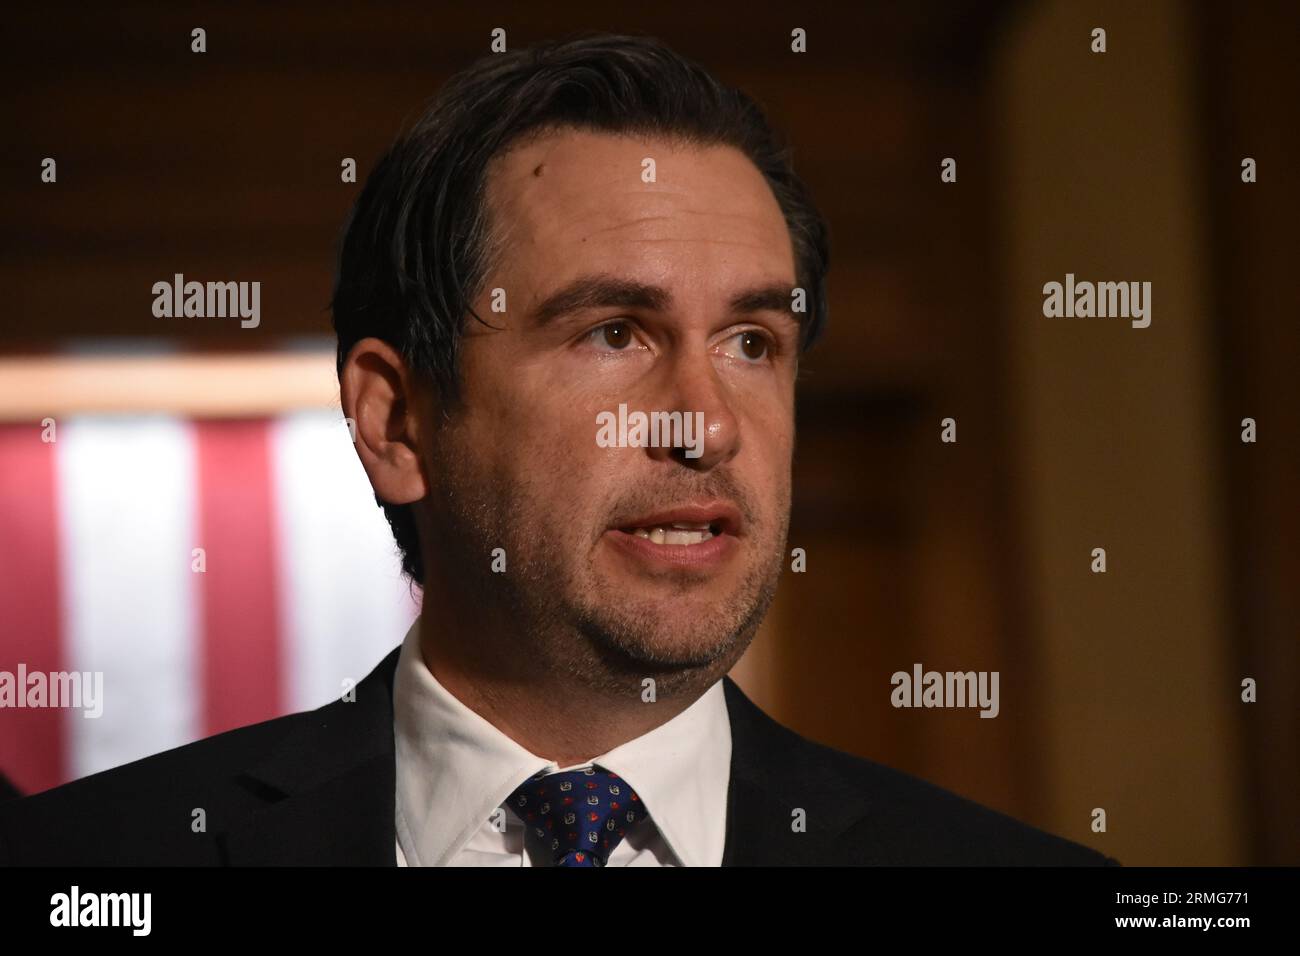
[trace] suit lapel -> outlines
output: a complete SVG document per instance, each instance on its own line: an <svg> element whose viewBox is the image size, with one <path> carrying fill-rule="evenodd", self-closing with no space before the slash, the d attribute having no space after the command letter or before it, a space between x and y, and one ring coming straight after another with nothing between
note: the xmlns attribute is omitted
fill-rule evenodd
<svg viewBox="0 0 1300 956"><path fill-rule="evenodd" d="M396 648L356 687L355 701L335 701L315 711L299 715L298 723L272 753L239 777L237 784L266 803L261 810L217 838L230 865L395 865L395 758L394 754L392 684L400 647Z"/></svg>
<svg viewBox="0 0 1300 956"><path fill-rule="evenodd" d="M873 862L880 854L860 849L850 861L839 838L865 814L864 800L830 766L821 749L772 719L749 700L729 676L723 682L732 734L732 760L723 866L783 866ZM803 831L795 829L797 810L803 810Z"/></svg>
<svg viewBox="0 0 1300 956"><path fill-rule="evenodd" d="M237 784L263 802L262 809L217 837L228 864L243 866L274 865L395 865L395 763L392 686L400 648L395 648L357 687L355 702L337 701L297 717L298 723L270 755L238 777ZM728 676L723 686L733 738L723 866L815 865L840 862L873 862L859 853L853 861L844 860L839 837L864 815L863 799L819 755L820 748L773 720L749 700ZM796 810L804 811L804 830L794 828Z"/></svg>

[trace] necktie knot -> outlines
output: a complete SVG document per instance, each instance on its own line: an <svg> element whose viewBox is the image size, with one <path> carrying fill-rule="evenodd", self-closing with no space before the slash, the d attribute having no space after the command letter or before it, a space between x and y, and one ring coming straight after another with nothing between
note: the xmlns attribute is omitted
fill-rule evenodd
<svg viewBox="0 0 1300 956"><path fill-rule="evenodd" d="M633 825L648 815L636 792L617 775L596 766L584 769L537 774L516 789L507 799L507 804L524 824L530 838L539 841L550 853L557 867L597 867L605 865L610 855Z"/></svg>

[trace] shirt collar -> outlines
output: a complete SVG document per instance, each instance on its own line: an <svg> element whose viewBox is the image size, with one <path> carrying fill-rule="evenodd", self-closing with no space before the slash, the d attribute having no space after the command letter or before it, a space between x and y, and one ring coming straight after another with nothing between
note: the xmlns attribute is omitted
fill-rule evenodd
<svg viewBox="0 0 1300 956"><path fill-rule="evenodd" d="M446 866L513 791L531 775L563 769L524 748L450 693L427 668L420 653L418 617L402 642L394 684L397 822L399 842L410 863L427 866ZM730 773L731 731L721 679L675 718L591 760L622 777L640 796L661 836L683 866L720 866L725 842L727 792Z"/></svg>

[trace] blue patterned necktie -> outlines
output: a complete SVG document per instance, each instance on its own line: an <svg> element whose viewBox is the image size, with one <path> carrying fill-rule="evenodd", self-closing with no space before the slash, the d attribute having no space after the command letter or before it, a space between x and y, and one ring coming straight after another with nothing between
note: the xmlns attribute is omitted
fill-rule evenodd
<svg viewBox="0 0 1300 956"><path fill-rule="evenodd" d="M631 827L648 815L638 796L625 781L609 771L594 766L586 769L537 774L519 787L507 798L507 804L522 821L531 837L535 837L551 854L556 867L602 867Z"/></svg>

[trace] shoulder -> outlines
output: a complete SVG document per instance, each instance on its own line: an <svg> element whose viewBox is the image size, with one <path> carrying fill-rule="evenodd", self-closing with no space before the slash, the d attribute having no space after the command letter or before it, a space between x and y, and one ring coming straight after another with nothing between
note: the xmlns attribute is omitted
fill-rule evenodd
<svg viewBox="0 0 1300 956"><path fill-rule="evenodd" d="M157 865L217 862L217 847L208 836L209 824L252 812L259 800L240 780L241 771L271 752L303 722L311 720L319 711L293 714L223 733L85 777L28 797L0 803L0 863L12 865L131 865L139 862Z"/></svg>
<svg viewBox="0 0 1300 956"><path fill-rule="evenodd" d="M318 803L300 806L305 832L294 831L302 840L302 856L323 845L311 828L333 809L343 816L353 809L357 789L374 799L367 807L388 805L392 752L391 682L399 651L396 647L356 686L354 694L319 707L222 733L21 799L0 802L0 865L218 865L228 862L228 838L235 833L266 833L257 823L292 794L321 792ZM327 787L340 777L378 766L368 790L352 776L346 786ZM274 820L280 832L299 818L281 813Z"/></svg>
<svg viewBox="0 0 1300 956"><path fill-rule="evenodd" d="M811 758L819 760L859 798L862 815L841 838L848 848L865 842L881 848L897 863L912 865L1010 865L1081 866L1116 865L1116 861L1093 849L1042 830L917 777L877 763L812 743Z"/></svg>
<svg viewBox="0 0 1300 956"><path fill-rule="evenodd" d="M733 767L752 789L765 789L782 805L803 806L828 821L823 837L829 862L845 864L920 865L1022 865L1077 866L1119 865L1102 853L1030 825L905 772L809 740L765 714L729 681L727 692L733 732ZM810 833L817 821L809 820Z"/></svg>

